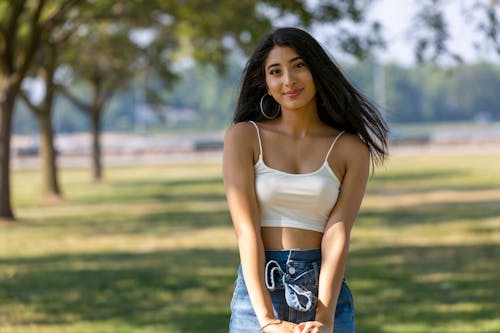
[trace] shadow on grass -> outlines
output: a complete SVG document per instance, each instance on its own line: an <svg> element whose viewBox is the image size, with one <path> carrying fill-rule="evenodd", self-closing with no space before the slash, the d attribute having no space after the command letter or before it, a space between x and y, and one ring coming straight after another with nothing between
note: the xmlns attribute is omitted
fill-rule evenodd
<svg viewBox="0 0 500 333"><path fill-rule="evenodd" d="M386 184L388 182L412 182L432 179L437 178L444 180L452 178L468 176L470 172L460 170L452 169L448 170L430 170L426 171L418 170L400 171L398 172L394 171L389 173L375 173L374 177L369 180L372 182L378 182Z"/></svg>
<svg viewBox="0 0 500 333"><path fill-rule="evenodd" d="M99 191L100 184L94 185L96 190L89 195L81 195L74 200L78 203L95 204L126 203L142 202L146 199L149 202L174 202L197 201L211 202L216 201L225 200L223 188L223 183L220 177L209 178L172 180L157 180L153 179L135 180L123 180L102 184L102 187L109 190Z"/></svg>
<svg viewBox="0 0 500 333"><path fill-rule="evenodd" d="M32 228L50 228L54 227L61 228L58 232L62 234L75 234L79 237L87 237L113 235L137 235L152 234L161 237L161 235L170 235L175 232L185 232L191 230L195 230L199 231L215 227L231 227L232 224L229 213L226 209L213 211L187 210L177 210L165 209L152 212L145 212L127 217L123 214L115 214L109 213L86 215L80 214L70 219L66 216L59 216L42 219L44 220L30 219L26 219L22 220L22 226Z"/></svg>
<svg viewBox="0 0 500 333"><path fill-rule="evenodd" d="M425 204L400 208L395 208L388 210L363 209L359 215L359 219L376 222L377 224L395 226L403 226L413 224L433 224L446 223L452 221L463 221L469 224L471 220L494 218L500 216L500 206L498 201L489 201L487 202L471 202L439 203Z"/></svg>
<svg viewBox="0 0 500 333"><path fill-rule="evenodd" d="M118 321L138 332L144 327L155 326L166 332L223 332L227 330L229 306L238 260L237 250L198 249L137 253L64 254L27 258L0 259L0 270L14 266L17 272L12 276L0 279L0 297L4 306L14 308L21 305L31 309L37 316L29 317L15 313L6 321L13 325L69 324L81 321L92 322ZM404 324L419 323L425 326L425 332L439 332L443 323L477 322L490 320L499 315L497 310L500 248L495 244L484 244L479 246L381 247L351 252L347 274L356 299L357 328L359 332L384 332L388 324Z"/></svg>
<svg viewBox="0 0 500 333"><path fill-rule="evenodd" d="M180 332L192 332L202 330L206 332L222 332L227 326L230 300L238 259L237 250L221 250L202 249L198 250L182 250L145 253L106 253L73 255L65 254L28 258L0 259L0 269L14 265L17 271L16 275L0 280L0 297L4 307L14 307L20 304L33 310L36 316L23 318L23 314L13 314L13 318L6 318L7 322L13 325L67 324L81 321L92 322L115 320L137 328L154 325L166 328L174 328Z"/></svg>
<svg viewBox="0 0 500 333"><path fill-rule="evenodd" d="M492 320L499 317L498 301L500 297L498 285L500 278L500 249L497 244L484 244L480 245L418 247L404 246L385 247L365 249L351 252L348 267L348 276L352 277L352 288L355 295L356 311L359 332L384 332L390 324L423 326L418 332L443 332L443 325L455 324L459 328L461 322L476 323ZM488 332L479 327L466 332ZM411 328L402 332L414 332Z"/></svg>
<svg viewBox="0 0 500 333"><path fill-rule="evenodd" d="M375 172L373 177L369 179L367 191L368 194L380 194L389 193L393 195L400 193L422 193L439 190L439 191L450 190L479 190L498 189L499 186L498 181L494 182L486 182L481 178L477 181L473 180L478 177L472 170L461 170L454 168L443 170L414 170L385 173L379 173Z"/></svg>
<svg viewBox="0 0 500 333"><path fill-rule="evenodd" d="M23 219L23 225L35 228L62 226L68 232L73 233L77 231L79 235L85 236L115 234L154 234L168 233L175 229L187 229L195 227L199 229L221 226L231 226L229 214L226 208L221 178L191 179L160 181L148 179L143 180L117 181L107 184L97 184L95 189L84 193L71 202L78 204L75 210L62 214L55 213L42 218L29 218ZM107 205L123 205L123 209L112 208L108 210ZM169 204L164 206L154 204L158 202ZM84 209L88 203L89 209Z"/></svg>

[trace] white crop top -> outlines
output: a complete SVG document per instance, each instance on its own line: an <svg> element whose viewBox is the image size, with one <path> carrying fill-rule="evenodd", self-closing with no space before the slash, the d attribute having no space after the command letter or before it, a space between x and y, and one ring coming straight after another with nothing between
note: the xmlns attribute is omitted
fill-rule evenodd
<svg viewBox="0 0 500 333"><path fill-rule="evenodd" d="M339 133L333 141L326 155L324 162L320 168L313 172L301 174L294 174L274 169L266 165L263 159L262 145L259 128L255 122L249 121L256 127L259 143L260 152L258 161L255 165L255 188L260 210L261 226L266 227L289 227L323 232L330 213L337 201L340 183L330 167L328 161L328 157L338 139L344 132Z"/></svg>

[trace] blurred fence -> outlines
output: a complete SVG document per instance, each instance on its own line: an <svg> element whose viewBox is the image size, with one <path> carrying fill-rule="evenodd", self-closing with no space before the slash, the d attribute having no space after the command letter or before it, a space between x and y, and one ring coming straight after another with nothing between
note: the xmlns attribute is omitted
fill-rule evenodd
<svg viewBox="0 0 500 333"><path fill-rule="evenodd" d="M223 131L209 133L193 134L168 134L148 135L129 133L103 133L102 138L102 150L105 165L156 164L171 162L177 163L220 159L221 152L223 147ZM391 139L392 153L407 152L438 151L452 153L474 153L500 151L500 124L487 124L465 125L394 126L391 131ZM54 143L59 156L59 163L65 166L85 166L90 165L88 157L91 153L91 136L87 133L78 133L74 134L58 134ZM14 135L12 143L13 168L38 168L38 156L40 148L38 135Z"/></svg>

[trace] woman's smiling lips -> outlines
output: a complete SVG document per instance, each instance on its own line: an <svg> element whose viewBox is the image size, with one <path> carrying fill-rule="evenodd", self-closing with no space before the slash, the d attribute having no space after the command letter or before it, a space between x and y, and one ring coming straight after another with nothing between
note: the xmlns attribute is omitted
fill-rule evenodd
<svg viewBox="0 0 500 333"><path fill-rule="evenodd" d="M298 96L303 90L304 89L293 89L295 90L291 90L284 93L285 96L293 98Z"/></svg>

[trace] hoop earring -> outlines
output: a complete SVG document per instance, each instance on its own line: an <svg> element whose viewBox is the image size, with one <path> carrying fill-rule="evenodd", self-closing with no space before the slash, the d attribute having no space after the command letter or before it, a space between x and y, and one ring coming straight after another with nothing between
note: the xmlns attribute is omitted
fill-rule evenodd
<svg viewBox="0 0 500 333"><path fill-rule="evenodd" d="M264 117L271 120L276 118L280 112L281 106L279 106L277 111L273 116L269 116L264 112L263 107L263 101L266 96L266 95L270 95L267 93L261 97L259 105L260 105L260 111Z"/></svg>

